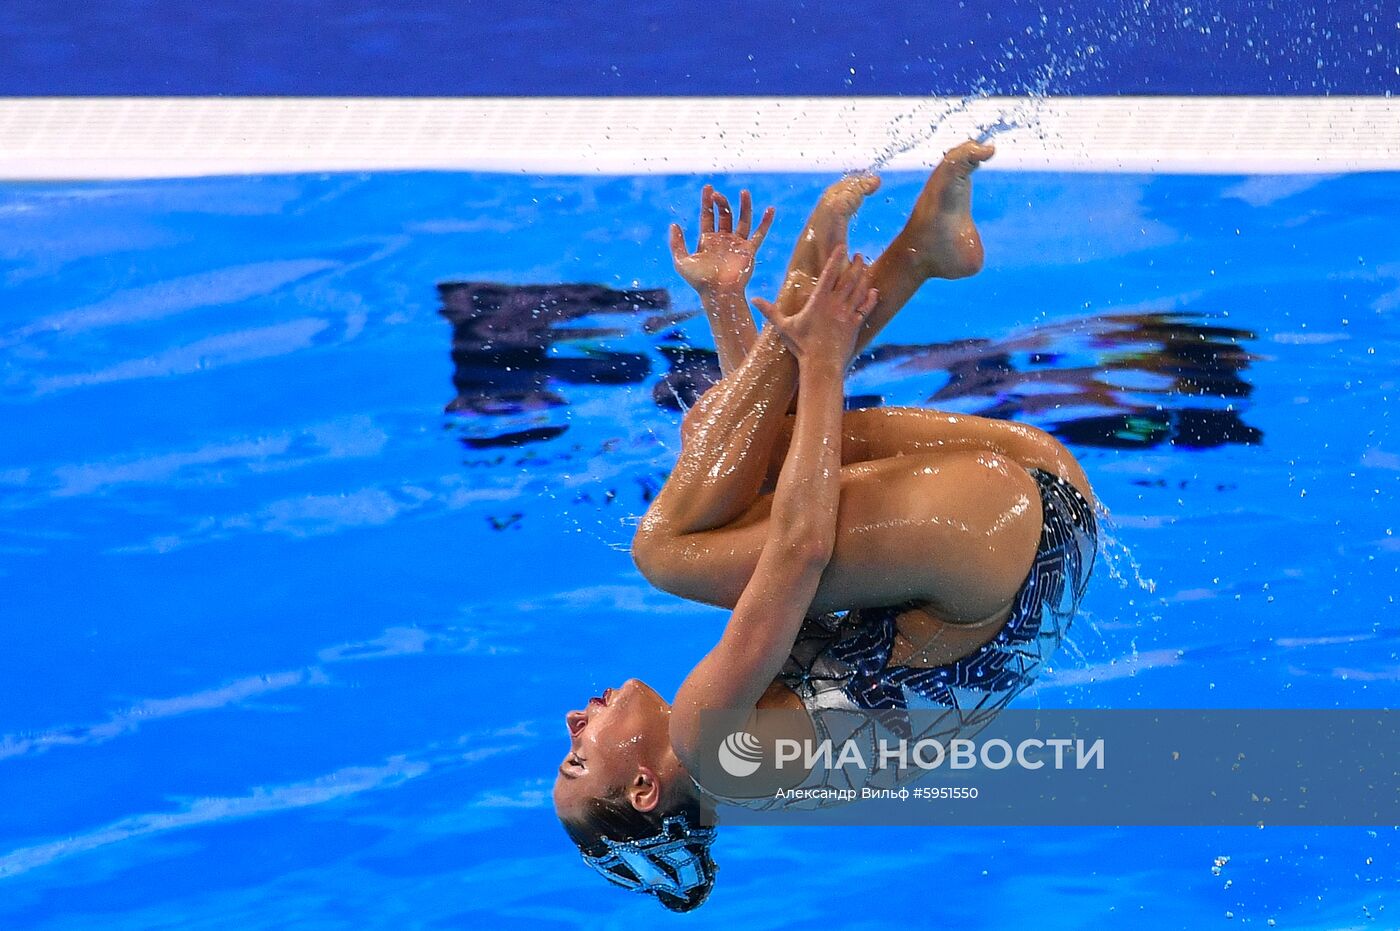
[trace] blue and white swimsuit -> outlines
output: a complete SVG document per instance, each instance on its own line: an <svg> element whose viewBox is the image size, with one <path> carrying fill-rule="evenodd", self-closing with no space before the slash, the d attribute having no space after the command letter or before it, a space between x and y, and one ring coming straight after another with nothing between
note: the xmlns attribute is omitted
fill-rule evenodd
<svg viewBox="0 0 1400 931"><path fill-rule="evenodd" d="M1033 469L1043 506L1043 529L1034 561L1007 621L994 639L960 660L930 668L889 664L903 606L808 618L803 624L790 655L777 678L797 695L812 718L818 744L829 739L836 746L849 739L860 741L865 759L877 759L880 743L970 737L988 724L1013 698L1029 686L1064 639L1087 585L1097 553L1097 524L1093 507L1074 486L1049 472ZM819 767L798 788L889 788L912 777L895 770L850 773L827 772ZM811 807L820 803L793 803L769 798L721 800L748 808ZM918 734L912 731L908 710L944 712L919 715Z"/></svg>

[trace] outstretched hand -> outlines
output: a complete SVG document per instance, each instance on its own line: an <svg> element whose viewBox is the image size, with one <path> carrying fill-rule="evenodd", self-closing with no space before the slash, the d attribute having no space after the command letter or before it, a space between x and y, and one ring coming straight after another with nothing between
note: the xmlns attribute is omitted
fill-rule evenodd
<svg viewBox="0 0 1400 931"><path fill-rule="evenodd" d="M670 230L670 246L675 267L684 279L699 292L743 288L752 276L755 255L767 234L774 216L774 208L770 207L765 210L756 229L752 229L752 200L749 190L741 191L737 229L729 201L707 184L702 191L701 214L701 230L696 253L689 253L680 225L672 223Z"/></svg>
<svg viewBox="0 0 1400 931"><path fill-rule="evenodd" d="M844 367L853 357L859 334L866 319L874 308L878 297L877 291L869 286L868 266L859 253L848 262L844 245L836 248L828 260L810 296L800 311L790 316L783 316L774 304L760 298L752 302L774 328L799 361L830 362Z"/></svg>

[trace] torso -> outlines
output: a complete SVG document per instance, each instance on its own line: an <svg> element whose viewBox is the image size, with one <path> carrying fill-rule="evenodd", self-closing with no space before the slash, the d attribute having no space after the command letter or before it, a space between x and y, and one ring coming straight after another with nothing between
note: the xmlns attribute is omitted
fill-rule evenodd
<svg viewBox="0 0 1400 931"><path fill-rule="evenodd" d="M762 734L765 740L783 737L804 741L841 738L843 713L879 708L943 708L960 715L964 708L999 709L1032 680L1039 665L1057 647L1082 595L1096 553L1097 529L1093 509L1075 485L1042 472L1037 474L1046 513L1043 539L1015 602L976 624L953 624L937 617L925 607L868 610L861 616L809 618L797 639L787 665L756 703L756 709L807 713L774 716L782 733ZM821 784L824 774L807 771L784 778L782 788Z"/></svg>
<svg viewBox="0 0 1400 931"><path fill-rule="evenodd" d="M1008 606L992 617L975 623L953 623L940 619L927 606L913 606L900 613L897 622L897 630L890 658L890 664L915 668L932 668L949 664L971 655L995 638L1011 616L1012 607ZM760 710L799 710L803 708L801 698L779 677L771 682L755 707Z"/></svg>

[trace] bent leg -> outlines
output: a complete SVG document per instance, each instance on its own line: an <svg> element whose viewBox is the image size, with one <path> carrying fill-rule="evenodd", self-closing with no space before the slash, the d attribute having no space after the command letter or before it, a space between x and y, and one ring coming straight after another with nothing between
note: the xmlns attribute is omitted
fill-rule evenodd
<svg viewBox="0 0 1400 931"><path fill-rule="evenodd" d="M682 456L644 518L634 543L634 556L640 565L646 560L652 541L716 528L738 517L760 495L772 460L774 443L796 391L796 363L771 328L764 328L740 367L707 391L682 420ZM806 268L819 256L824 265L833 250L845 242L849 220L867 193L878 187L878 178L848 177L827 190L814 209L793 256L788 276L794 287L785 286L777 301L780 313L796 314L810 292L803 283Z"/></svg>
<svg viewBox="0 0 1400 931"><path fill-rule="evenodd" d="M709 573L703 561L691 570L673 568L672 552L696 552L693 537L742 524L756 506L775 455L775 450L796 385L795 363L772 332L765 330L738 371L711 389L684 418L682 456L641 523L632 552L641 570L661 588L668 588L662 580L689 570L702 577ZM927 182L908 224L871 270L881 297L861 338L868 342L929 276L958 277L980 269L981 251L968 209L971 171L992 152L991 147L969 142L952 151ZM863 198L879 184L874 178L851 177L832 187L818 204L797 247L779 303L780 312L795 313L810 290L803 277L845 241L848 222ZM733 589L734 599L747 582L752 562L743 575L728 577L719 587ZM751 553L755 561L764 539L760 534ZM689 597L715 600L701 592ZM864 604L890 603L861 599Z"/></svg>
<svg viewBox="0 0 1400 931"><path fill-rule="evenodd" d="M976 274L983 266L984 250L971 214L972 172L996 151L990 145L968 141L949 151L927 180L903 229L872 265L871 284L879 291L879 301L865 324L857 349L867 346L929 278L958 279ZM797 311L834 248L846 243L849 223L865 197L878 189L879 179L868 175L852 175L838 181L824 192L793 253L778 303L788 314Z"/></svg>
<svg viewBox="0 0 1400 931"><path fill-rule="evenodd" d="M776 439L783 426L797 383L797 363L771 327L765 329L738 370L707 391L683 419L681 453L665 484L644 515L633 543L633 556L645 573L651 542L709 530L736 520L762 491Z"/></svg>
<svg viewBox="0 0 1400 931"><path fill-rule="evenodd" d="M962 278L976 273L983 264L983 248L971 215L971 173L995 152L992 146L969 141L949 151L926 183L903 230L871 266L871 282L880 296L862 331L857 350L867 345L929 278ZM851 175L827 188L810 215L791 257L785 281L776 302L782 314L796 313L833 250L847 242L849 223L866 196L878 189L879 180L873 176ZM683 419L682 440L689 442L702 408L712 412L715 402L702 401Z"/></svg>
<svg viewBox="0 0 1400 931"><path fill-rule="evenodd" d="M881 407L847 412L843 419L842 442L842 464L847 465L898 456L973 451L999 452L1006 455L1026 469L1039 469L1058 476L1074 485L1088 501L1095 501L1086 473L1075 457L1055 438L1041 429L1024 423L910 407ZM789 416L778 434L774 444L773 462L780 464L790 441L792 420Z"/></svg>
<svg viewBox="0 0 1400 931"><path fill-rule="evenodd" d="M870 278L880 297L861 334L857 349L867 346L929 278L956 279L971 276L981 269L984 255L980 237L971 216L971 176L976 167L995 154L992 145L968 141L949 151L925 184L903 229L872 266ZM798 238L776 303L782 313L791 314L800 309L833 250L847 242L850 221L866 197L878 189L881 181L873 175L848 175L825 189ZM709 317L716 339L731 355L738 347L747 352L754 338L748 333L735 335Z"/></svg>
<svg viewBox="0 0 1400 931"><path fill-rule="evenodd" d="M932 617L955 623L1002 621L1028 572L1040 537L1041 511L1035 479L1008 457L993 453L959 452L900 456L843 467L836 548L811 606L812 613L906 604L923 606ZM719 528L671 539L640 563L653 585L679 596L731 608L747 583L766 541L771 496L762 495L735 520Z"/></svg>

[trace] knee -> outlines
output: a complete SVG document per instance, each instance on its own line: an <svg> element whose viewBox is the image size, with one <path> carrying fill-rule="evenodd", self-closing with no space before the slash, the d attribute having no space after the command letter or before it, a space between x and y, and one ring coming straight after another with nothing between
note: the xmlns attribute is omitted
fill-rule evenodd
<svg viewBox="0 0 1400 931"><path fill-rule="evenodd" d="M677 578L675 570L676 538L659 526L650 524L644 519L634 536L631 547L631 554L634 565L649 584L661 591L674 594Z"/></svg>
<svg viewBox="0 0 1400 931"><path fill-rule="evenodd" d="M658 588L657 577L663 564L662 551L664 544L661 534L655 529L648 527L644 519L633 538L630 551L634 565L647 581Z"/></svg>
<svg viewBox="0 0 1400 931"><path fill-rule="evenodd" d="M1019 459L1052 463L1073 458L1065 446L1052 434L1034 425L1018 422L1008 422L1007 429L1014 440L1007 444L1009 450L1017 455Z"/></svg>

